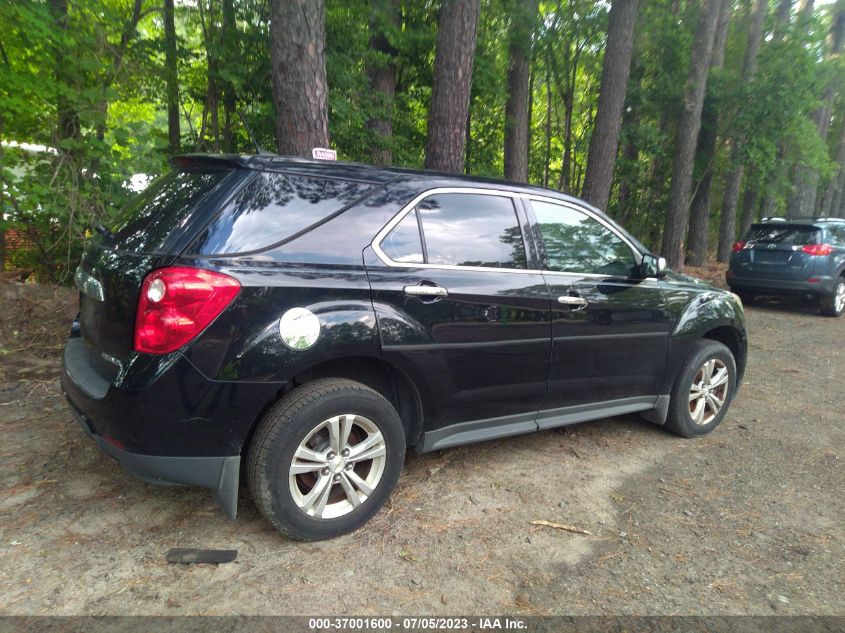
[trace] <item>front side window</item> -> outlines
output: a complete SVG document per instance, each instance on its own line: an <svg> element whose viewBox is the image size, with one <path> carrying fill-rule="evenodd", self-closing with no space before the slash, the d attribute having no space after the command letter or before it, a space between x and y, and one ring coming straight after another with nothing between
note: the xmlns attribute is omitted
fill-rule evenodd
<svg viewBox="0 0 845 633"><path fill-rule="evenodd" d="M604 225L585 213L567 206L533 200L531 204L538 222L538 229L546 248L548 269L552 271L588 274L600 274L626 277L634 274L637 264L633 251L622 239Z"/></svg>
<svg viewBox="0 0 845 633"><path fill-rule="evenodd" d="M431 195L418 204L417 209L421 220L427 255L427 264L523 269L527 267L524 244L513 202L509 197L492 195L453 193Z"/></svg>

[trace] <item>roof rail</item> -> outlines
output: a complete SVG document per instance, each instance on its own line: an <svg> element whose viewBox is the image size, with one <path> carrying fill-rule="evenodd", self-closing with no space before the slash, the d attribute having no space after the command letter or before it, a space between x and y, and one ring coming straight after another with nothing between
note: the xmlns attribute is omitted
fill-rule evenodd
<svg viewBox="0 0 845 633"><path fill-rule="evenodd" d="M780 217L764 217L759 221L764 222L786 222L787 220L786 218Z"/></svg>

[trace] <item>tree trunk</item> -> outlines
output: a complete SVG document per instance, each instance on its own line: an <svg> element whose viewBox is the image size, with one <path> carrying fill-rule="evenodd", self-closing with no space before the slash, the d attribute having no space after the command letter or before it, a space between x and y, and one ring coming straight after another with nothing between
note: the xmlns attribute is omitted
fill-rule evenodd
<svg viewBox="0 0 845 633"><path fill-rule="evenodd" d="M398 0L371 0L370 38L369 43L374 54L367 69L370 86L375 96L375 108L373 114L366 123L366 127L374 132L375 138L371 153L373 163L380 165L387 165L393 162L391 145L393 129L393 107L397 76L396 58L398 51L391 45L388 31L401 28L401 7Z"/></svg>
<svg viewBox="0 0 845 633"><path fill-rule="evenodd" d="M823 218L839 212L838 211L841 200L843 185L845 185L845 125L843 123L838 146L836 162L837 166L831 178L823 199L820 214Z"/></svg>
<svg viewBox="0 0 845 633"><path fill-rule="evenodd" d="M431 106L429 112L425 165L427 169L459 173L463 171L466 125L469 108L477 29L480 10L480 0L444 0L439 16Z"/></svg>
<svg viewBox="0 0 845 633"><path fill-rule="evenodd" d="M564 106L564 124L562 164L557 188L564 193L572 193L572 138L574 102L574 92L581 47L577 46L570 62L568 49L566 55L566 82L562 85L555 66L553 68L558 89L562 94L562 99Z"/></svg>
<svg viewBox="0 0 845 633"><path fill-rule="evenodd" d="M68 139L78 139L81 131L79 113L69 101L65 91L71 91L74 83L74 77L69 74L69 65L64 63L64 55L68 53L58 45L54 47L55 63L54 73L56 90L57 126L57 138L59 142ZM65 32L68 27L68 5L67 0L50 0L49 4L56 31Z"/></svg>
<svg viewBox="0 0 845 633"><path fill-rule="evenodd" d="M276 112L276 128L277 142L280 154L311 157L313 147L325 147L329 146L327 102L328 91L325 62L325 6L323 0L271 0L271 52L273 95Z"/></svg>
<svg viewBox="0 0 845 633"><path fill-rule="evenodd" d="M609 14L607 44L604 57L597 112L589 149L583 193L584 199L597 208L606 209L608 204L617 152L624 104L630 68L638 6L638 0L613 0Z"/></svg>
<svg viewBox="0 0 845 633"><path fill-rule="evenodd" d="M774 35L778 40L782 40L785 36L789 21L794 0L779 0L776 11Z"/></svg>
<svg viewBox="0 0 845 633"><path fill-rule="evenodd" d="M793 190L787 210L789 217L803 217L815 215L819 178L819 172L803 165L798 165L794 172ZM827 137L833 105L836 94L836 87L831 80L825 88L821 105L811 116L821 140L825 142ZM842 50L843 40L845 33L845 4L838 2L834 13L829 36L829 45L825 60L829 62L839 57Z"/></svg>
<svg viewBox="0 0 845 633"><path fill-rule="evenodd" d="M781 142L778 151L778 158L764 182L765 188L761 205L761 217L771 217L776 209L778 194L778 189L777 185L782 175L783 170L784 148ZM794 0L779 0L775 17L774 38L778 41L782 41L786 36Z"/></svg>
<svg viewBox="0 0 845 633"><path fill-rule="evenodd" d="M777 207L779 183L785 175L786 159L786 151L782 144L778 151L775 163L765 181L765 191L761 205L760 218L773 217Z"/></svg>
<svg viewBox="0 0 845 633"><path fill-rule="evenodd" d="M700 15L693 42L690 68L684 98L684 105L677 131L675 153L662 247L662 252L670 267L678 268L683 264L684 242L689 220L691 180L696 146L701 124L701 117L713 44L721 6L723 0L703 0Z"/></svg>
<svg viewBox="0 0 845 633"><path fill-rule="evenodd" d="M744 236L750 228L754 220L754 213L758 206L759 193L757 185L759 183L755 177L753 165L749 170L749 175L745 178L746 186L743 201L739 235Z"/></svg>
<svg viewBox="0 0 845 633"><path fill-rule="evenodd" d="M508 73L507 77L508 91L505 113L504 140L504 175L507 179L519 182L528 182L528 147L530 80L530 45L533 21L537 10L537 0L516 0L511 28L511 37L508 49Z"/></svg>
<svg viewBox="0 0 845 633"><path fill-rule="evenodd" d="M686 262L691 266L702 267L706 264L709 247L709 232L711 201L711 193L718 133L718 105L713 94L706 94L702 115L702 123L697 145L695 162L701 174L692 199L688 237L688 254ZM711 56L710 71L723 68L727 31L731 16L732 2L723 2Z"/></svg>
<svg viewBox="0 0 845 633"><path fill-rule="evenodd" d="M564 112L564 125L563 154L558 185L558 189L565 193L571 193L572 188L571 184L572 174L571 158L572 156L572 129L573 107L573 92L569 90L569 81L567 77L567 86L563 94Z"/></svg>
<svg viewBox="0 0 845 633"><path fill-rule="evenodd" d="M224 64L237 58L235 47L238 42L233 0L222 0L222 49ZM222 86L224 114L223 139L223 151L228 152L234 151L234 139L232 124L236 114L236 94L235 87L231 81L225 79Z"/></svg>
<svg viewBox="0 0 845 633"><path fill-rule="evenodd" d="M471 171L472 129L472 116L471 99L470 101L470 106L467 111L465 131L465 143L464 172L466 175L470 175Z"/></svg>
<svg viewBox="0 0 845 633"><path fill-rule="evenodd" d="M544 160L543 185L547 187L549 182L549 174L551 155L552 121L551 122L552 110L552 99L549 62L547 60L545 71L546 107L545 130L545 151Z"/></svg>
<svg viewBox="0 0 845 633"><path fill-rule="evenodd" d="M736 234L736 209L743 176L744 165L742 161L741 150L744 140L738 135L733 141L730 159L731 170L726 180L720 223L719 240L717 250L717 261L722 262L728 262ZM748 35L741 78L742 83L749 83L756 73L757 65L757 59L763 36L763 31L768 5L767 0L755 0L752 11L751 23Z"/></svg>
<svg viewBox="0 0 845 633"><path fill-rule="evenodd" d="M168 124L169 153L178 153L181 142L179 108L179 89L177 65L177 43L174 13L174 0L164 0L164 33L165 55L165 77Z"/></svg>

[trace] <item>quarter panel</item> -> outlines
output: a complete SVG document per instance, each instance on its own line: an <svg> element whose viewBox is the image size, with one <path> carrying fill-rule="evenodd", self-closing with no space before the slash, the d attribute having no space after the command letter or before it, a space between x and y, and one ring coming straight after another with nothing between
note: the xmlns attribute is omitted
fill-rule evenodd
<svg viewBox="0 0 845 633"><path fill-rule="evenodd" d="M209 261L219 270L238 279L242 285L241 293L236 300L185 352L185 356L205 375L216 380L285 383L295 375L321 362L348 356L379 356L379 342L375 316L370 299L370 292L366 274L362 266L333 267L329 266L298 266L265 264L261 266L236 260ZM292 350L282 340L279 327L281 315L293 308L306 308L319 318L320 334L313 346L305 350Z"/></svg>

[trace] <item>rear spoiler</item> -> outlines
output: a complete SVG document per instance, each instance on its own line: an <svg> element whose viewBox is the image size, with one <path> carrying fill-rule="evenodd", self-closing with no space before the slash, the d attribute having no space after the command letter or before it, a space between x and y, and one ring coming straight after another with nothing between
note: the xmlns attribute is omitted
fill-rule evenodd
<svg viewBox="0 0 845 633"><path fill-rule="evenodd" d="M172 168L181 171L187 171L205 169L231 169L245 166L245 162L241 156L236 154L186 154L175 156L169 159L169 163Z"/></svg>

